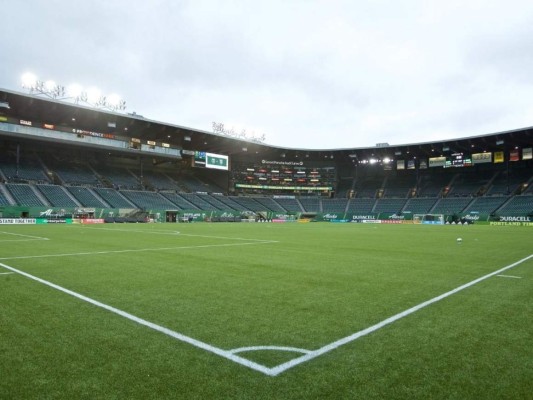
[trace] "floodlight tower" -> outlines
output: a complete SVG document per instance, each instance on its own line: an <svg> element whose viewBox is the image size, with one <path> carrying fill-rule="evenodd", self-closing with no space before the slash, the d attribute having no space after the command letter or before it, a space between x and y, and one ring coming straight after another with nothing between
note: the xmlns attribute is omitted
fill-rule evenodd
<svg viewBox="0 0 533 400"><path fill-rule="evenodd" d="M122 111L126 109L126 102L120 98L117 94L112 94L108 96L103 95L99 89L92 87L85 90L81 85L75 84L69 85L65 90L65 87L57 84L53 81L41 81L33 73L25 73L22 77L22 87L28 90L32 94L44 95L50 98L58 100L72 100L75 104L83 103L96 108L102 108L114 111Z"/></svg>

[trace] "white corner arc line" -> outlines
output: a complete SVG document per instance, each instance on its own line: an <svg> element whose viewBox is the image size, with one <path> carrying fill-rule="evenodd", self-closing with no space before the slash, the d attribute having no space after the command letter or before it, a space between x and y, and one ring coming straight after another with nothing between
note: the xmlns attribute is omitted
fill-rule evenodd
<svg viewBox="0 0 533 400"><path fill-rule="evenodd" d="M143 319L131 314L93 299L50 282L14 268L0 262L0 266L4 268L62 292L123 317L127 319L157 331L181 341L192 345L196 347L218 355L234 362L263 373L267 375L271 375L270 370L272 369L236 355L228 351L221 349L185 335Z"/></svg>
<svg viewBox="0 0 533 400"><path fill-rule="evenodd" d="M259 351L267 350L280 351L293 352L307 354L312 352L306 349L292 347L280 346L250 346L248 347L243 347L230 350L228 352L235 354L244 352Z"/></svg>
<svg viewBox="0 0 533 400"><path fill-rule="evenodd" d="M456 288L417 305L390 317L376 324L346 337L340 339L300 357L279 365L271 369L272 375L275 376L289 369L322 355L335 349L358 339L382 328L394 322L430 305L448 297L458 292L468 288L482 281L499 274L516 266L532 258L532 254L518 261L500 269L469 282Z"/></svg>
<svg viewBox="0 0 533 400"><path fill-rule="evenodd" d="M183 342L188 343L198 348L211 352L234 362L270 376L275 376L298 365L311 360L378 330L396 321L478 283L512 268L532 258L532 254L520 260L505 267L476 279L424 302L392 316L378 323L367 328L328 344L316 350L309 351L304 355L272 368L267 367L234 354L239 349L229 350L224 350L179 333L140 318L126 312L80 294L2 263L0 265L2 267L77 298L114 313L142 325L165 334Z"/></svg>

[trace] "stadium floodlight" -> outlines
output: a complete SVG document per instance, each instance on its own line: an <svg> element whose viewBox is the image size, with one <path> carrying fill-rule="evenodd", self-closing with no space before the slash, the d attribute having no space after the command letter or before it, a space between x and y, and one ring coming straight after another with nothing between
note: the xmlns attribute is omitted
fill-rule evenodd
<svg viewBox="0 0 533 400"><path fill-rule="evenodd" d="M31 94L43 95L58 100L72 100L77 104L84 103L96 108L104 108L113 111L122 111L126 109L126 102L117 95L113 94L107 97L103 95L99 89L93 88L85 90L78 84L69 85L66 90L64 86L58 84L51 80L45 81L41 81L33 74L28 72L22 75L22 87L29 90Z"/></svg>
<svg viewBox="0 0 533 400"><path fill-rule="evenodd" d="M77 84L72 84L68 86L66 91L67 95L68 96L72 98L78 98L82 95L83 91L83 89L81 85Z"/></svg>

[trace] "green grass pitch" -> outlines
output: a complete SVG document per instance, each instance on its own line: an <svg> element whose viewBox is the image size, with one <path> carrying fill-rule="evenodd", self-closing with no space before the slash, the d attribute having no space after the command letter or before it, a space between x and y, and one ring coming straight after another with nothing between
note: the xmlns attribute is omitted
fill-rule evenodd
<svg viewBox="0 0 533 400"><path fill-rule="evenodd" d="M533 229L528 227L395 225L312 223L302 224L195 223L191 224L145 224L0 226L0 399L510 399L532 399L533 388L533 238ZM467 287L382 326L376 324L471 282ZM327 347L372 326L369 334ZM508 266L513 266L497 274L486 276Z"/></svg>

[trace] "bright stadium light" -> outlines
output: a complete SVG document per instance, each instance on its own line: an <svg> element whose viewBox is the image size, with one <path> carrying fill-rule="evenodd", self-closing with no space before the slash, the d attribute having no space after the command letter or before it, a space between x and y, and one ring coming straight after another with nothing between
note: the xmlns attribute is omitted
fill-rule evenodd
<svg viewBox="0 0 533 400"><path fill-rule="evenodd" d="M93 87L88 89L86 93L87 97L86 101L90 104L98 104L101 100L101 93L99 89Z"/></svg>
<svg viewBox="0 0 533 400"><path fill-rule="evenodd" d="M79 98L83 92L83 89L81 85L77 84L72 84L68 86L66 91L67 95L68 96L74 98Z"/></svg>
<svg viewBox="0 0 533 400"><path fill-rule="evenodd" d="M22 84L23 88L30 88L36 86L37 81L37 77L33 74L28 72L28 73L23 74L21 80L22 78Z"/></svg>
<svg viewBox="0 0 533 400"><path fill-rule="evenodd" d="M108 96L103 95L99 89L93 88L84 90L82 86L78 84L69 85L65 90L64 86L58 84L51 80L45 81L41 81L33 74L28 72L22 75L22 87L28 90L31 94L44 95L51 98L59 100L73 100L76 104L85 103L96 108L104 108L113 111L122 111L126 109L126 102L114 93Z"/></svg>

